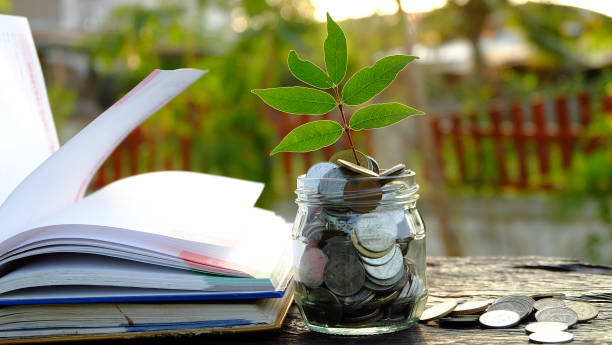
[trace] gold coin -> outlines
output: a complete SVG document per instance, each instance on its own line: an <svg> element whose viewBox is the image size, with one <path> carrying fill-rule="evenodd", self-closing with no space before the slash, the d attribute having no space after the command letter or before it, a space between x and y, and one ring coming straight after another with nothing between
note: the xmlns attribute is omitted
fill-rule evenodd
<svg viewBox="0 0 612 345"><path fill-rule="evenodd" d="M362 166L357 165L353 163L342 159L338 159L337 161L340 166L358 174L370 177L379 177L379 174Z"/></svg>
<svg viewBox="0 0 612 345"><path fill-rule="evenodd" d="M355 233L355 231L353 231L350 236L354 246L359 252L361 254L364 256L371 258L379 258L385 255L389 252L395 247L391 246L387 249L381 252L373 252L365 248L358 243L357 237Z"/></svg>
<svg viewBox="0 0 612 345"><path fill-rule="evenodd" d="M420 321L429 321L438 319L443 317L451 313L455 309L457 305L457 301L447 301L449 302L444 302L433 306L427 309L421 314Z"/></svg>
<svg viewBox="0 0 612 345"><path fill-rule="evenodd" d="M490 303L489 301L468 301L460 304L453 310L452 314L454 315L471 314L486 311L486 310Z"/></svg>
<svg viewBox="0 0 612 345"><path fill-rule="evenodd" d="M563 297L566 295L563 293L551 292L545 293L538 293L530 295L529 296L533 299L537 300L538 299L546 298L559 297Z"/></svg>
<svg viewBox="0 0 612 345"><path fill-rule="evenodd" d="M565 302L566 306L575 311L578 316L578 321L583 322L589 321L596 318L598 315L599 311L596 307L589 303L577 301L566 300Z"/></svg>
<svg viewBox="0 0 612 345"><path fill-rule="evenodd" d="M351 149L341 151L337 152L329 159L329 162L337 165L341 165L338 162L338 158L352 163L357 164L356 158ZM372 164L368 158L368 156L361 152L355 149L355 152L359 161L359 165L368 168L372 170L373 168Z"/></svg>

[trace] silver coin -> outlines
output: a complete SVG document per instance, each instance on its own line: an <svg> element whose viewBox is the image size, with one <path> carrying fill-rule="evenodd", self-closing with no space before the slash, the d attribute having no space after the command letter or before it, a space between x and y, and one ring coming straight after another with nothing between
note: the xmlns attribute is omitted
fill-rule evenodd
<svg viewBox="0 0 612 345"><path fill-rule="evenodd" d="M386 250L394 244L397 233L397 227L394 221L385 215L380 213L370 213L359 216L353 224L353 228L357 237L358 242L365 248L374 252L381 252Z"/></svg>
<svg viewBox="0 0 612 345"><path fill-rule="evenodd" d="M302 231L302 236L306 239L308 243L318 243L321 239L323 234L326 230L325 224L320 221L315 221L305 225Z"/></svg>
<svg viewBox="0 0 612 345"><path fill-rule="evenodd" d="M323 252L330 258L334 256L341 255L350 255L352 256L357 255L357 251L353 246L351 241L342 236L338 236L327 240L325 245L323 248Z"/></svg>
<svg viewBox="0 0 612 345"><path fill-rule="evenodd" d="M401 221L397 224L397 238L403 240L401 241L406 242L408 241L414 237L414 233L411 230L410 226L406 217L403 217Z"/></svg>
<svg viewBox="0 0 612 345"><path fill-rule="evenodd" d="M541 332L560 331L564 331L568 329L568 325L564 323L560 322L533 322L528 324L525 328L526 332L530 333Z"/></svg>
<svg viewBox="0 0 612 345"><path fill-rule="evenodd" d="M386 176L384 177L400 174L406 169L406 166L403 164L398 164L388 169L384 170L380 173L380 176Z"/></svg>
<svg viewBox="0 0 612 345"><path fill-rule="evenodd" d="M411 284L405 286L403 290L400 293L400 298L415 298L420 295L423 290L425 286L424 282L417 276L416 276L412 279Z"/></svg>
<svg viewBox="0 0 612 345"><path fill-rule="evenodd" d="M508 300L507 301L497 302L491 305L486 311L506 310L516 312L520 317L522 319L529 315L532 309L518 301L514 301Z"/></svg>
<svg viewBox="0 0 612 345"><path fill-rule="evenodd" d="M348 161L342 159L338 159L337 162L340 166L352 172L362 175L370 177L379 177L379 174L367 168Z"/></svg>
<svg viewBox="0 0 612 345"><path fill-rule="evenodd" d="M369 258L365 256L360 256L362 261L366 264L372 266L379 266L384 264L390 261L398 250L400 252L398 244L394 246L396 247L383 256L379 258Z"/></svg>
<svg viewBox="0 0 612 345"><path fill-rule="evenodd" d="M345 306L343 307L349 307L364 303L370 302L375 296L373 292L366 289L362 289L357 293L350 296L337 296L339 301Z"/></svg>
<svg viewBox="0 0 612 345"><path fill-rule="evenodd" d="M318 186L318 192L328 199L335 200L337 199L338 202L342 202L343 198L344 188L347 182L348 175L343 172L341 168L336 166L326 172L322 177ZM334 164L330 163L326 163L329 164Z"/></svg>
<svg viewBox="0 0 612 345"><path fill-rule="evenodd" d="M305 314L307 315L310 320L314 320L326 324L333 325L339 323L342 317L342 305L336 296L328 290L323 288L317 288L310 291L307 299L302 306Z"/></svg>
<svg viewBox="0 0 612 345"><path fill-rule="evenodd" d="M324 281L330 291L340 296L348 296L356 294L363 286L366 278L363 266L357 256L353 255L338 255L332 257L327 263L324 270Z"/></svg>
<svg viewBox="0 0 612 345"><path fill-rule="evenodd" d="M370 169L371 170L377 173L381 172L380 171L379 165L377 161L372 157L371 156L367 156L369 162L371 166Z"/></svg>
<svg viewBox="0 0 612 345"><path fill-rule="evenodd" d="M573 310L567 307L551 307L538 311L535 315L537 321L560 322L564 323L571 327L578 322L578 317L577 313Z"/></svg>
<svg viewBox="0 0 612 345"><path fill-rule="evenodd" d="M364 264L364 268L369 275L377 279L388 279L393 277L398 274L398 272L402 271L404 267L403 258L401 253L396 246L392 251L394 254L390 260L384 264L375 266L367 264Z"/></svg>
<svg viewBox="0 0 612 345"><path fill-rule="evenodd" d="M367 278L364 283L364 288L371 290L371 291L383 293L392 291L395 289L395 285L388 286L376 284L370 280L370 277Z"/></svg>
<svg viewBox="0 0 612 345"><path fill-rule="evenodd" d="M516 312L508 310L496 310L492 311L488 311L479 317L479 322L484 325L488 327L495 328L507 328L512 327L518 324L520 320L520 316Z"/></svg>
<svg viewBox="0 0 612 345"><path fill-rule="evenodd" d="M538 332L530 334L529 338L531 342L540 343L564 343L569 342L573 340L573 334L563 331L550 331L548 332Z"/></svg>
<svg viewBox="0 0 612 345"><path fill-rule="evenodd" d="M407 284L410 284L410 281L412 274L409 273L409 268L406 268L406 269L402 271L402 278L398 281L394 287L396 289L400 291L400 293Z"/></svg>
<svg viewBox="0 0 612 345"><path fill-rule="evenodd" d="M387 286L392 287L396 285L402 278L406 274L404 270L400 270L400 271L396 273L393 277L386 279L378 279L368 274L366 274L367 280L365 281L370 281L379 286Z"/></svg>
<svg viewBox="0 0 612 345"><path fill-rule="evenodd" d="M332 163L326 162L321 162L315 164L309 168L303 181L303 186L307 189L313 191L319 191L319 184L320 180L319 179L323 177L326 173L335 168L338 168L338 166Z"/></svg>
<svg viewBox="0 0 612 345"><path fill-rule="evenodd" d="M497 299L494 303L496 303L510 300L515 301L521 301L525 304L532 308L534 307L535 301L534 299L528 296L519 294L513 294L511 295L503 296Z"/></svg>
<svg viewBox="0 0 612 345"><path fill-rule="evenodd" d="M308 287L313 288L319 287L323 282L323 275L325 266L328 260L327 256L319 249L315 247L307 247L301 258L298 275L301 282Z"/></svg>
<svg viewBox="0 0 612 345"><path fill-rule="evenodd" d="M560 299L554 298L543 298L535 302L534 307L537 310L541 310L550 307L562 307L566 306L564 301Z"/></svg>
<svg viewBox="0 0 612 345"><path fill-rule="evenodd" d="M323 217L327 222L330 229L342 231L348 233L352 232L353 225L359 216L359 214L350 212L344 211L342 215L335 215L334 216L335 212L326 209L323 213Z"/></svg>
<svg viewBox="0 0 612 345"><path fill-rule="evenodd" d="M405 211L404 209L397 206L384 206L380 205L372 212L380 213L387 217L391 218L396 224L401 222L405 217Z"/></svg>

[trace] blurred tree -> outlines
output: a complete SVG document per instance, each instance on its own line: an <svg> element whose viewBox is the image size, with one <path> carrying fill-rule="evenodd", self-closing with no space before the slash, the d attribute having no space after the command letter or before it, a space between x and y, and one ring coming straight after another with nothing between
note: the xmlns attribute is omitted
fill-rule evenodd
<svg viewBox="0 0 612 345"><path fill-rule="evenodd" d="M0 0L0 13L10 13L12 8L12 1L10 0Z"/></svg>
<svg viewBox="0 0 612 345"><path fill-rule="evenodd" d="M276 135L270 122L262 114L263 109L249 90L267 85L284 84L289 77L286 67L287 53L291 46L305 47L304 40L314 28L308 14L308 4L306 0L276 1L252 0L248 1L199 1L196 10L172 3L153 8L138 6L121 6L114 10L101 30L84 41L96 70L106 81L97 92L99 100L113 100L126 92L155 68L169 69L187 67L209 69L209 73L151 119L143 127L149 134L165 142L166 155L176 152L181 140L189 140L193 143L195 156L193 163L197 170L265 182L269 182L272 175L272 163L268 155ZM265 204L273 193L272 183L266 183L267 189L261 203ZM230 19L234 32L228 29Z"/></svg>
<svg viewBox="0 0 612 345"><path fill-rule="evenodd" d="M607 51L612 44L612 21L604 15L571 7L542 3L529 2L515 6L506 0L449 0L446 5L425 15L420 26L419 41L429 46L435 46L454 39L462 38L467 40L471 45L473 71L472 86L480 87L485 80L489 83L500 81L486 76L487 64L482 53L480 41L487 31L498 31L505 27L518 29L539 54L533 63L556 67L573 72L582 70L591 61Z"/></svg>

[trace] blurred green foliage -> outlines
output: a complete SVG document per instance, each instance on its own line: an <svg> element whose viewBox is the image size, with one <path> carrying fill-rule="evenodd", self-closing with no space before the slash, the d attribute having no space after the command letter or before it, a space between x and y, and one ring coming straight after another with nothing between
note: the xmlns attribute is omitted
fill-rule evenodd
<svg viewBox="0 0 612 345"><path fill-rule="evenodd" d="M278 72L286 66L286 53L291 45L304 47L303 38L314 29L313 24L297 13L304 6L294 6L290 1L274 5L262 0L246 1L200 1L196 9L185 7L175 2L152 8L137 6L122 6L115 9L107 20L102 31L90 36L84 43L97 70L113 83L104 86L100 93L116 93L101 98L111 100L126 92L155 68L168 69L187 67L207 69L209 73L160 111L157 115L146 122L144 128L152 136L166 142L170 154L177 154L177 140L184 138L191 139L195 153L195 170L265 182L267 189L260 203L265 205L273 195L271 180L273 166L268 154L276 135L273 125L262 115L264 109L249 91L254 88L282 83L287 76ZM222 25L216 27L208 24L207 12L212 12L224 19ZM239 27L241 34L231 31L229 23L230 19L239 24L246 22L249 27Z"/></svg>
<svg viewBox="0 0 612 345"><path fill-rule="evenodd" d="M563 219L567 219L583 211L586 206L594 206L595 213L606 226L608 230L606 234L593 234L587 237L586 243L590 259L600 262L608 243L612 243L612 168L612 118L612 112L602 109L601 104L593 103L594 117L585 134L581 139L579 150L590 147L592 151L584 155L576 155L572 169L567 172L567 178L563 187L559 193L559 214ZM612 98L612 68L603 72L603 77L591 84L592 90L592 96L596 99L606 95Z"/></svg>
<svg viewBox="0 0 612 345"><path fill-rule="evenodd" d="M10 13L10 12L12 8L12 4L11 0L0 0L0 13Z"/></svg>

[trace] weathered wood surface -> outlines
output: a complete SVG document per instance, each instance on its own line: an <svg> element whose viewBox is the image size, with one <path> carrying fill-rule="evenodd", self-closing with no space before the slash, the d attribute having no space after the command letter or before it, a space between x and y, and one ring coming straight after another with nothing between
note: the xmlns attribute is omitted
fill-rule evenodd
<svg viewBox="0 0 612 345"><path fill-rule="evenodd" d="M612 267L587 265L572 259L536 257L470 257L464 258L430 257L428 261L428 283L430 296L449 298L475 299L492 298L514 293L530 294L545 292L564 292L567 296L585 297L600 309L598 318L588 323L580 323L570 330L574 335L574 344L612 344ZM330 336L308 331L294 305L290 311L281 330L268 332L227 335L211 335L176 338L155 338L147 340L121 341L113 341L113 344L291 344L506 344L525 344L530 342L524 331L525 322L511 329L482 329L477 326L466 328L440 328L436 322L418 325L409 330L382 335L359 337Z"/></svg>

